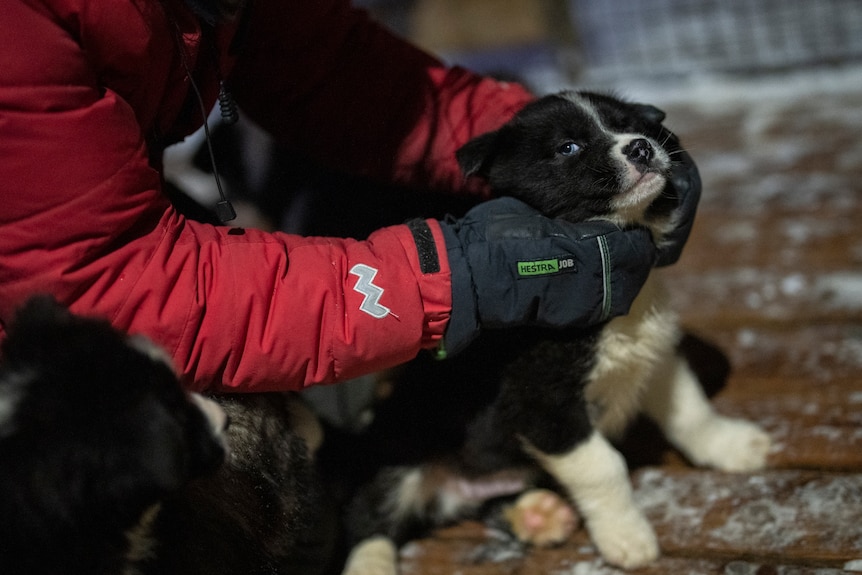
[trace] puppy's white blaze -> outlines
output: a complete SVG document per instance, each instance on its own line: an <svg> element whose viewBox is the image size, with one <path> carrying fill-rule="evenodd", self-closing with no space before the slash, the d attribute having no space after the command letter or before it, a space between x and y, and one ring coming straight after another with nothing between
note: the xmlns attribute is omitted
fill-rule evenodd
<svg viewBox="0 0 862 575"><path fill-rule="evenodd" d="M603 122L602 119L590 101L585 97L575 92L568 91L561 94L563 98L567 99L577 105L596 125L600 127L605 134L611 134Z"/></svg>
<svg viewBox="0 0 862 575"><path fill-rule="evenodd" d="M606 136L613 138L615 143L611 153L611 161L616 162L627 177L622 186L625 191L617 195L612 201L612 207L616 213L616 217L606 218L622 227L643 223L645 211L652 201L664 190L666 178L658 173L641 174L626 157L622 150L634 139L645 139L649 141L654 151L653 166L656 171L664 171L670 167L670 158L666 151L653 139L641 134L632 133L616 134L606 126L598 112L588 99L575 92L566 92L562 96L578 106Z"/></svg>

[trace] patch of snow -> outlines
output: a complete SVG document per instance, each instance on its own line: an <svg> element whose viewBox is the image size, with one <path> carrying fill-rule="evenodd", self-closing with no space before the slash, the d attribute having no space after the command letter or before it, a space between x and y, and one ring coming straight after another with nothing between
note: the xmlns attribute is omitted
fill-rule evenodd
<svg viewBox="0 0 862 575"><path fill-rule="evenodd" d="M796 543L808 535L807 529L797 523L799 512L793 505L781 504L766 498L744 504L730 515L722 526L709 531L709 536L729 545L757 541L759 547L770 549L787 547Z"/></svg>
<svg viewBox="0 0 862 575"><path fill-rule="evenodd" d="M779 552L789 546L815 543L826 550L832 545L862 549L862 474L814 476L792 471L784 472L772 471L768 474L753 474L749 477L730 481L724 476L698 472L682 477L667 474L658 469L649 469L641 473L635 492L635 499L653 523L662 526L663 542L670 547L687 548L691 532L700 532L718 549L755 549L759 552ZM720 525L710 527L717 518L729 511Z"/></svg>
<svg viewBox="0 0 862 575"><path fill-rule="evenodd" d="M793 566L785 566L763 565L741 561L732 561L725 566L723 573L725 575L756 575L765 572L777 575L839 575L844 572L838 569L826 568L812 569Z"/></svg>
<svg viewBox="0 0 862 575"><path fill-rule="evenodd" d="M422 548L422 546L415 542L409 542L403 546L399 550L399 556L402 558L416 558L420 557L424 554Z"/></svg>
<svg viewBox="0 0 862 575"><path fill-rule="evenodd" d="M798 296L802 294L806 288L807 282L805 278L802 274L792 274L780 280L780 290L783 295L788 296Z"/></svg>
<svg viewBox="0 0 862 575"><path fill-rule="evenodd" d="M589 561L579 561L568 567L562 570L555 570L549 575L625 575L626 572L615 568L606 564L601 558Z"/></svg>
<svg viewBox="0 0 862 575"><path fill-rule="evenodd" d="M862 273L843 272L824 274L816 278L814 290L820 298L826 301L828 308L837 309L862 309Z"/></svg>
<svg viewBox="0 0 862 575"><path fill-rule="evenodd" d="M757 77L715 74L693 74L677 81L664 79L659 80L614 78L614 89L625 96L636 95L636 100L651 102L659 106L665 105L699 103L699 111L708 114L723 114L730 110L750 108L752 104L763 104L769 102L786 102L789 93L800 97L815 98L827 95L858 94L862 67L855 63L840 67L807 69L782 73L765 74Z"/></svg>
<svg viewBox="0 0 862 575"><path fill-rule="evenodd" d="M758 342L758 335L754 330L750 329L741 329L737 334L737 338L736 340L738 345L743 348L752 348L756 346Z"/></svg>

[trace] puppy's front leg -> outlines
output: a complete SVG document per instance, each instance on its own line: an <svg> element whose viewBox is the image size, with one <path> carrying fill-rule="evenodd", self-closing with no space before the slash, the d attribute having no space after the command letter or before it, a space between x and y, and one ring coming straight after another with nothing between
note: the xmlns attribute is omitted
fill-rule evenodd
<svg viewBox="0 0 862 575"><path fill-rule="evenodd" d="M764 467L771 442L769 436L755 424L744 420L726 417L717 413L707 399L699 382L684 358L677 356L661 364L646 388L642 404L645 411L660 427L668 439L694 464L735 472L756 470Z"/></svg>
<svg viewBox="0 0 862 575"><path fill-rule="evenodd" d="M627 569L641 567L655 560L659 554L657 539L651 526L634 503L627 468L622 457L599 432L594 431L587 440L579 444L571 451L562 455L550 455L542 453L529 445L526 450L566 489L582 515L593 541L607 562Z"/></svg>
<svg viewBox="0 0 862 575"><path fill-rule="evenodd" d="M361 542L353 548L346 562L342 575L397 575L397 550L393 541L384 536L375 536Z"/></svg>

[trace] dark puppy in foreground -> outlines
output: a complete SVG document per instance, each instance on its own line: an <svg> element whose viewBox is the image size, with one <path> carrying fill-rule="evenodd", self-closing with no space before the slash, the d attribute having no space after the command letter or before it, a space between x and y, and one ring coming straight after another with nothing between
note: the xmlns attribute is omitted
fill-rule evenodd
<svg viewBox="0 0 862 575"><path fill-rule="evenodd" d="M25 305L8 331L0 366L0 573L122 573L139 558L147 556L147 534L158 514L158 503L192 479L215 471L225 457L223 434L227 418L215 403L184 393L164 354L145 339L124 336L104 322L75 317L48 298L35 298Z"/></svg>
<svg viewBox="0 0 862 575"><path fill-rule="evenodd" d="M0 574L71 575L318 573L329 552L331 524L321 523L305 440L294 432L291 423L300 415L287 396L259 396L221 399L221 404L183 390L164 352L144 338L124 335L101 320L74 316L47 297L35 297L20 310L3 344L0 368ZM233 421L228 439L233 446L226 459L227 411Z"/></svg>
<svg viewBox="0 0 862 575"><path fill-rule="evenodd" d="M640 411L654 420L673 444L695 464L738 472L763 467L770 442L768 436L752 423L717 415L677 347L681 335L676 318L654 272L627 315L596 327L558 331L535 329L489 330L467 351L448 362L419 361L404 368L390 398L378 407L375 420L359 439L363 444L351 470L368 463L365 483L352 505L351 520L356 546L344 572L351 575L397 573L396 547L423 529L462 517L493 497L524 491L538 478L550 476L577 508L597 548L608 563L627 568L643 567L660 554L654 531L634 503L625 462L607 438L619 435ZM549 216L574 221L607 220L619 226L645 225L658 246L672 229L678 199L669 176L675 157L683 153L676 137L661 126L665 114L652 107L626 103L606 95L566 92L536 100L498 131L478 137L459 150L458 159L465 174L485 178L497 195L513 196ZM519 537L538 544L559 542L571 532L572 513L549 493L528 492L510 515Z"/></svg>

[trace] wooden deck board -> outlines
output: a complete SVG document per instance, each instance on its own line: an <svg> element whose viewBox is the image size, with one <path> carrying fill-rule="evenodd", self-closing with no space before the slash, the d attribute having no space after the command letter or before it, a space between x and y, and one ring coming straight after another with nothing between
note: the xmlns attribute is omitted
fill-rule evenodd
<svg viewBox="0 0 862 575"><path fill-rule="evenodd" d="M751 419L764 427L775 440L766 471L735 475L691 468L647 423L636 424L620 447L632 469L636 498L656 528L663 556L641 574L819 575L862 570L862 70L856 88L843 90L811 85L799 93L757 89L729 101L684 101L665 107L670 123L698 159L704 182L704 194L693 234L680 263L664 272L687 333L686 350L719 412ZM401 566L405 574L608 575L622 573L602 561L581 529L563 545L552 549L523 549L476 522L468 522L438 532L403 549Z"/></svg>
<svg viewBox="0 0 862 575"><path fill-rule="evenodd" d="M742 557L760 562L794 562L839 567L862 556L862 475L825 473L813 471L787 470L738 475L686 469L643 469L635 475L636 499L656 528L664 553L668 555L699 556L730 559Z"/></svg>

